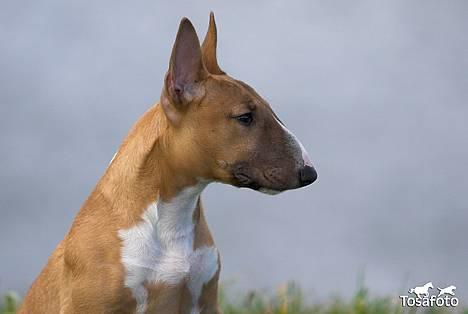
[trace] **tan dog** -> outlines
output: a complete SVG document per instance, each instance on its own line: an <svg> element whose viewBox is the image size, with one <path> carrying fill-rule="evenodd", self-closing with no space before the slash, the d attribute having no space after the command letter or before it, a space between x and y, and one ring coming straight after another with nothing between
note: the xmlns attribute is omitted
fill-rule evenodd
<svg viewBox="0 0 468 314"><path fill-rule="evenodd" d="M148 110L132 129L101 179L77 215L69 232L50 257L47 264L28 292L19 313L100 313L218 313L217 294L220 261L201 206L200 195L206 185L212 182L220 182L270 193L302 187L315 181L317 176L303 147L278 119L268 104L250 86L227 75L219 68L216 57L217 34L213 15L211 15L209 29L202 48L191 22L185 18L180 23L159 103Z"/></svg>

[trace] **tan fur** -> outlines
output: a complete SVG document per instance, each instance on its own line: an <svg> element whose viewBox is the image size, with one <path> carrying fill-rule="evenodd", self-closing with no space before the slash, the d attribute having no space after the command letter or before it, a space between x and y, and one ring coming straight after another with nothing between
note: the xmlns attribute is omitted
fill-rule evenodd
<svg viewBox="0 0 468 314"><path fill-rule="evenodd" d="M150 109L134 127L122 145L116 157L79 212L68 234L51 256L46 266L30 289L19 313L134 313L136 304L129 290L123 286L124 270L120 262L120 249L121 241L116 234L118 230L128 228L139 222L142 214L147 205L155 201L159 190L162 197L170 198L182 187L191 185L195 178L185 177L164 177L164 172L157 169L177 168L177 165L162 167L172 159L161 160L155 156L165 156L161 151L170 141L160 134L167 128L159 105ZM151 303L148 309L158 308L158 313L179 313L179 302L172 301L180 299L179 294L187 288L182 284L177 287L166 287L162 285L150 286ZM195 213L196 223L194 248L213 245L213 240L206 224L201 203ZM204 289L204 294L213 294L211 290L216 289L217 282L212 281ZM216 298L211 298L212 307L216 308Z"/></svg>
<svg viewBox="0 0 468 314"><path fill-rule="evenodd" d="M130 131L105 173L81 208L68 233L52 254L47 264L28 292L19 313L135 313L136 302L129 288L124 287L125 270L121 262L121 250L122 242L117 231L127 229L139 223L146 208L158 199L169 200L185 187L193 186L200 180L217 181L240 186L249 186L254 183L269 188L281 190L299 187L296 170L299 161L292 153L292 147L269 105L249 86L226 75L220 69L216 60L216 26L211 15L209 30L203 48L203 62L196 33L188 20L183 20L178 33L160 101L148 110ZM175 285L147 283L148 295L148 313L189 313L191 301L186 282ZM193 215L194 228L194 249L214 244L203 213L200 199ZM202 314L218 313L217 292L220 266L217 273L204 287L198 301ZM179 91L177 79L180 59L180 49L190 52L196 68L187 74L189 84ZM256 125L248 130L233 117L255 110Z"/></svg>

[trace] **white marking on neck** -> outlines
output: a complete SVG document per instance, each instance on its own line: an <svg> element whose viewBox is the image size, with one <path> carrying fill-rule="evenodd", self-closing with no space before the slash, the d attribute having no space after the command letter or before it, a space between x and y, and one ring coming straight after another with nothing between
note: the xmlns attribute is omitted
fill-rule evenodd
<svg viewBox="0 0 468 314"><path fill-rule="evenodd" d="M119 235L122 240L121 258L126 271L126 276L124 282L126 287L130 288L137 302L137 314L146 312L148 293L144 283L163 283L174 285L181 283L184 279L188 279L188 287L191 293L193 306L191 311L198 314L198 301L204 284L210 280L218 270L218 255L216 247L203 247L193 251L194 233L193 215L200 195L207 183L203 182L191 187L185 188L169 201L165 202L159 200L149 206L142 216L143 221L128 229L119 231Z"/></svg>

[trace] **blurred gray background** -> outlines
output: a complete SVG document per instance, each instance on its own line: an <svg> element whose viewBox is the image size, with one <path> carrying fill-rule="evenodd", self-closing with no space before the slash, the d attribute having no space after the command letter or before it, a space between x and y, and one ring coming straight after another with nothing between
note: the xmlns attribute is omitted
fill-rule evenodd
<svg viewBox="0 0 468 314"><path fill-rule="evenodd" d="M67 231L77 211L98 180L130 127L147 108L158 100L171 49L180 18L188 15L203 38L207 27L209 10L216 12L219 34L219 63L231 75L249 83L270 102L275 111L306 146L318 170L320 179L312 187L271 197L222 185L211 185L203 195L209 223L223 258L222 280L228 282L235 281L237 289L259 288L271 290L289 280L298 280L310 297L322 298L336 292L349 297L355 290L358 275L364 272L366 283L374 294L400 294L412 286L433 280L435 286L456 285L458 297L468 296L468 166L468 1L217 1L169 2L155 1L6 1L0 2L0 293L13 288L23 294L45 263L48 256Z"/></svg>

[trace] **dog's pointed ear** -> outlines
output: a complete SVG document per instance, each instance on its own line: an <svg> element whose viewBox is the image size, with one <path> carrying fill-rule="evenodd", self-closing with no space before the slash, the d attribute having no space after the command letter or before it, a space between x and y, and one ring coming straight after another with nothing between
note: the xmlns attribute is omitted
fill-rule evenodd
<svg viewBox="0 0 468 314"><path fill-rule="evenodd" d="M219 75L221 74L225 74L225 72L221 70L218 64L217 59L217 29L213 12L210 12L210 17L208 30L203 43L202 48L202 54L204 63L207 69L211 74L215 74Z"/></svg>
<svg viewBox="0 0 468 314"><path fill-rule="evenodd" d="M161 98L161 103L166 115L171 122L178 123L187 105L195 99L200 97L203 92L203 88L201 83L209 74L204 65L203 62L199 39L192 24L187 18L182 18L173 48L169 64L169 69L166 75L165 79L163 92Z"/></svg>

